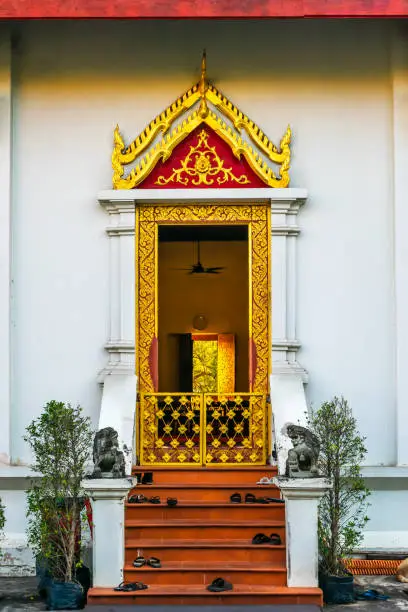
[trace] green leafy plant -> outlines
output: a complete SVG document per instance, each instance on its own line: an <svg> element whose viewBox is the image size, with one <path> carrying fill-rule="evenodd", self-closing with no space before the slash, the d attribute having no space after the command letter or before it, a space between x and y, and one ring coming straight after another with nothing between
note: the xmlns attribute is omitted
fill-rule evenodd
<svg viewBox="0 0 408 612"><path fill-rule="evenodd" d="M74 407L63 402L51 401L44 407L42 414L27 427L25 440L31 447L34 458L32 469L41 475L27 492L28 510L28 540L37 558L44 564L53 579L63 582L71 582L75 576L75 567L79 560L81 512L84 496L81 484L84 477L91 451L93 436L90 419L84 416L80 406Z"/></svg>
<svg viewBox="0 0 408 612"><path fill-rule="evenodd" d="M319 547L321 572L335 576L343 576L347 574L344 560L350 557L354 550L361 541L364 527L368 520L367 514L369 491L365 484L361 474L361 465L366 454L365 439L359 434L356 420L347 401L343 398L334 397L332 401L323 403L316 411L312 411L308 419L310 428L317 436L321 443L319 462L320 473L332 481L333 487L321 500L319 508Z"/></svg>

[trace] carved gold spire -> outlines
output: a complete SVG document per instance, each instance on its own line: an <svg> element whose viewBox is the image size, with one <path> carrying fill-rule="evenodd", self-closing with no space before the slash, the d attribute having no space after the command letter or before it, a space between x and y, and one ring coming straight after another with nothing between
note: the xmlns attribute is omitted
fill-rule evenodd
<svg viewBox="0 0 408 612"><path fill-rule="evenodd" d="M201 98L199 110L199 116L204 120L208 115L209 110L207 104L206 93L207 95L208 85L206 75L206 50L204 49L202 57L201 66L201 76L198 89L200 93Z"/></svg>
<svg viewBox="0 0 408 612"><path fill-rule="evenodd" d="M234 155L239 159L243 156L248 162L253 171L270 187L283 188L289 186L290 151L291 131L289 126L278 147L273 144L257 125L242 112L207 80L206 52L204 49L201 62L201 76L199 82L182 95L154 119L134 141L126 148L117 125L114 131L114 147L112 155L113 185L114 189L131 189L139 185L151 172L159 160L165 161L170 157L174 149L193 131L202 124L206 124L218 134L230 147ZM135 161L137 165L125 176L125 166ZM279 165L279 173L277 177L268 161ZM181 121L174 125L175 121L182 117Z"/></svg>

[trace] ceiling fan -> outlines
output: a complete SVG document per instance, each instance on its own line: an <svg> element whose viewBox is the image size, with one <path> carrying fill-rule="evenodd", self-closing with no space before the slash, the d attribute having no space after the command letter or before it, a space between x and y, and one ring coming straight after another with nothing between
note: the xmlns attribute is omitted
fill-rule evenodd
<svg viewBox="0 0 408 612"><path fill-rule="evenodd" d="M177 268L178 270L182 270L187 271L189 275L196 274L219 274L221 270L225 270L225 267L204 267L200 260L200 243L201 242L197 241L197 263L193 264L188 268Z"/></svg>

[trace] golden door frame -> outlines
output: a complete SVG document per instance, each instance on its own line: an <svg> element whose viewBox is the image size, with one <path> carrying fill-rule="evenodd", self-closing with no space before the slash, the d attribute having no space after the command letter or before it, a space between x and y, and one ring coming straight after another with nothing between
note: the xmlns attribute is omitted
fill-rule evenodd
<svg viewBox="0 0 408 612"><path fill-rule="evenodd" d="M138 390L140 394L158 393L158 229L160 225L244 225L248 226L249 289L249 393L268 394L271 357L271 212L270 204L217 204L141 205L136 208L135 234L136 246L136 306L135 310L136 318L136 372L138 379Z"/></svg>

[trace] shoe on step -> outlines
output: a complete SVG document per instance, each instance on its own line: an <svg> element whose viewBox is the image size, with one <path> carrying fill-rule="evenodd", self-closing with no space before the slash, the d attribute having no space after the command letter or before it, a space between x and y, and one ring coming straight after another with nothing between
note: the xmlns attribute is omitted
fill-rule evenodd
<svg viewBox="0 0 408 612"><path fill-rule="evenodd" d="M257 544L255 545L264 544L270 544L271 542L270 538L266 535L262 533L259 533L255 535L252 540L252 544Z"/></svg>
<svg viewBox="0 0 408 612"><path fill-rule="evenodd" d="M141 482L141 484L145 485L149 485L153 484L153 472L145 472L142 477Z"/></svg>
<svg viewBox="0 0 408 612"><path fill-rule="evenodd" d="M206 589L212 592L220 592L233 590L233 585L222 578L220 577L215 579L214 579L211 584Z"/></svg>

